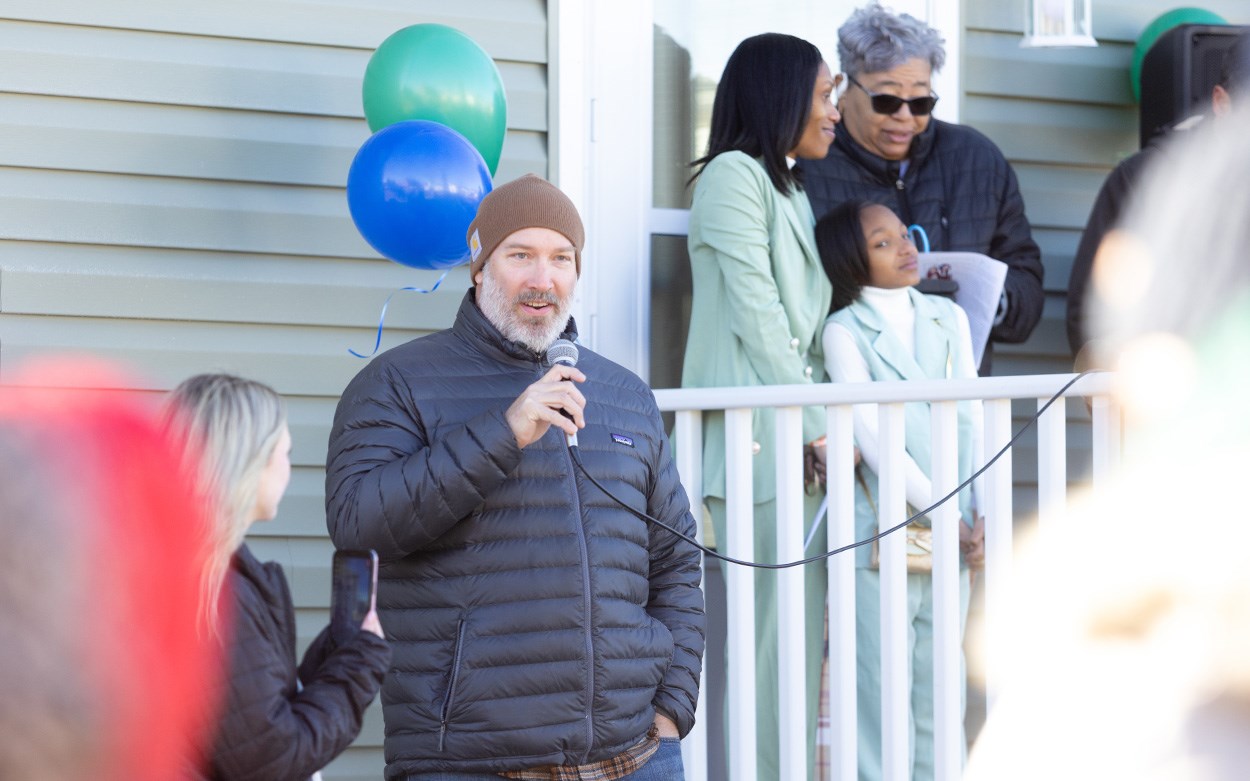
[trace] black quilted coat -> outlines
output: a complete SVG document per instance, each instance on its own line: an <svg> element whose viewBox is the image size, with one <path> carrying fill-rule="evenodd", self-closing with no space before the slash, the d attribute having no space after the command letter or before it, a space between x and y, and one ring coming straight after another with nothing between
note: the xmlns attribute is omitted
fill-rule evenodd
<svg viewBox="0 0 1250 781"><path fill-rule="evenodd" d="M1005 285L1009 304L1003 320L991 330L991 342L1025 342L1041 318L1044 300L1043 269L1038 245L1034 242L1014 171L995 144L974 128L932 119L925 131L913 139L908 169L900 176L900 162L886 160L862 148L844 128L840 128L828 156L822 160L806 160L801 163L804 186L818 219L839 203L853 197L890 206L907 225L920 224L926 231L932 251L965 251L985 254L1009 265ZM987 347L982 373L986 373L992 350Z"/></svg>
<svg viewBox="0 0 1250 781"><path fill-rule="evenodd" d="M378 607L396 656L383 688L388 780L431 771L485 772L556 764L583 764L615 756L644 737L657 709L674 720L683 735L692 727L705 639L698 551L618 506L576 471L562 432L555 428L522 451L503 417L509 404L549 369L543 357L503 338L477 307L470 289L451 329L403 344L374 359L347 387L339 404L329 443L327 470L328 526L336 546L376 548L382 558ZM634 374L583 348L578 365L589 379L579 386L587 401L579 451L589 473L627 504L692 535L695 528L651 391Z"/></svg>
<svg viewBox="0 0 1250 781"><path fill-rule="evenodd" d="M346 749L359 733L365 708L378 692L391 655L386 641L364 630L341 648L333 649L326 630L309 647L297 671L295 660L295 615L282 566L272 562L261 564L244 544L235 555L228 580L234 629L230 638L230 671L224 706L213 751L210 775L215 781L304 781Z"/></svg>

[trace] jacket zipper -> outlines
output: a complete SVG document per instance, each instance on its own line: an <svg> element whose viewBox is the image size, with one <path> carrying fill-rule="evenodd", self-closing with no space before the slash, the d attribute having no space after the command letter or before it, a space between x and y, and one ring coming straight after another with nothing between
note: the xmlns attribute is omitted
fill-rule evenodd
<svg viewBox="0 0 1250 781"><path fill-rule="evenodd" d="M586 676L587 706L585 718L587 734L586 750L578 764L584 764L594 741L593 716L593 706L595 694L594 679L594 662L593 639L591 627L591 591L589 557L585 529L582 520L582 514L575 470L576 466L570 452L566 449L570 470L570 478L573 484L572 496L575 522L580 550L583 585L583 597L585 649L587 655Z"/></svg>
<svg viewBox="0 0 1250 781"><path fill-rule="evenodd" d="M911 225L914 221L912 216L908 194L905 182L903 177L900 173L894 183L899 199L900 211L902 212L901 217L906 225Z"/></svg>
<svg viewBox="0 0 1250 781"><path fill-rule="evenodd" d="M465 626L465 622L462 618L458 623L456 639L454 647L450 677L447 695L444 701L440 719L439 744L439 752L444 751L445 735L447 730L450 711L453 704L460 665Z"/></svg>

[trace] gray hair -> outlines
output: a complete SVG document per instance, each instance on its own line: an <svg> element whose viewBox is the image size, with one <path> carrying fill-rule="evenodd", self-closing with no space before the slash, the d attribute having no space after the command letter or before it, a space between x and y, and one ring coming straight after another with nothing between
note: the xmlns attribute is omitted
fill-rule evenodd
<svg viewBox="0 0 1250 781"><path fill-rule="evenodd" d="M938 32L922 21L906 13L896 14L874 2L856 10L838 30L838 53L841 69L851 76L890 70L912 59L920 59L928 62L933 72L939 71L945 63L944 40Z"/></svg>

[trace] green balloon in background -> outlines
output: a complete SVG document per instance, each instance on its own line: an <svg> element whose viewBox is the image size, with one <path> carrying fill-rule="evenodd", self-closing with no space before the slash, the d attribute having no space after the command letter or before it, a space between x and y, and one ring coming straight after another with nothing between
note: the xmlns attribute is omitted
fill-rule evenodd
<svg viewBox="0 0 1250 781"><path fill-rule="evenodd" d="M1149 50L1159 38L1170 29L1183 24L1225 25L1226 21L1216 13L1203 9L1192 7L1184 7L1170 10L1157 17L1147 25L1137 39L1130 69L1131 86L1135 102L1140 103L1141 91L1140 78L1143 59Z"/></svg>
<svg viewBox="0 0 1250 781"><path fill-rule="evenodd" d="M417 119L438 122L460 133L479 151L493 176L499 161L506 129L506 98L501 77L495 63L481 47L465 34L453 28L438 24L417 24L399 30L388 37L371 56L364 75L362 91L364 114L372 132L401 121Z"/></svg>

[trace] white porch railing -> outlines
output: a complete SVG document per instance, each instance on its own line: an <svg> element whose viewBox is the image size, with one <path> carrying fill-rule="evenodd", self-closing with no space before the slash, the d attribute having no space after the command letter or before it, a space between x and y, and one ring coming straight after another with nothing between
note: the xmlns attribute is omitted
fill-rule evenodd
<svg viewBox="0 0 1250 781"><path fill-rule="evenodd" d="M931 401L934 502L957 485L956 402L962 400L983 400L986 460L998 453L1012 437L1012 399L1036 399L1039 408L1076 375L1041 375L976 379L669 390L654 392L661 410L676 412L677 465L700 523L702 412L726 411L727 540L719 541L722 553L738 559L752 560L752 408L777 408L778 557L783 561L802 559L808 520L804 518L801 470L801 407L826 406L828 414L828 532L825 551L854 542L852 404L878 403L881 462L879 496L884 529L905 519L904 442L904 402ZM803 693L815 690L820 682L804 680L803 578L799 567L778 571L780 722L778 735L757 735L755 722L754 577L750 568L729 564L725 566L728 609L727 623L728 761L730 781L756 781L756 746L767 739L780 742L781 779L804 780L807 730ZM961 777L960 714L964 683L959 667L958 511L953 501L934 511L935 741L938 781L954 781ZM909 779L908 660L905 620L906 570L904 535L890 534L881 540L883 762L886 781ZM832 779L855 780L857 763L855 597L854 553L850 551L828 559ZM1006 589L1012 573L1012 454L1009 449L981 478L981 509L986 521L985 593ZM1056 402L1037 421L1039 520L1042 524L1065 511L1067 421L1064 404ZM1093 373L1079 379L1064 395L1092 397L1093 484L1105 479L1120 459L1119 413L1110 399L1111 376ZM688 781L708 781L707 707L701 696L697 726L683 744ZM985 615L987 707L992 708L1003 659L996 628L1007 625L1000 615ZM986 598L986 611L993 610L997 600ZM707 657L722 651L709 647Z"/></svg>

